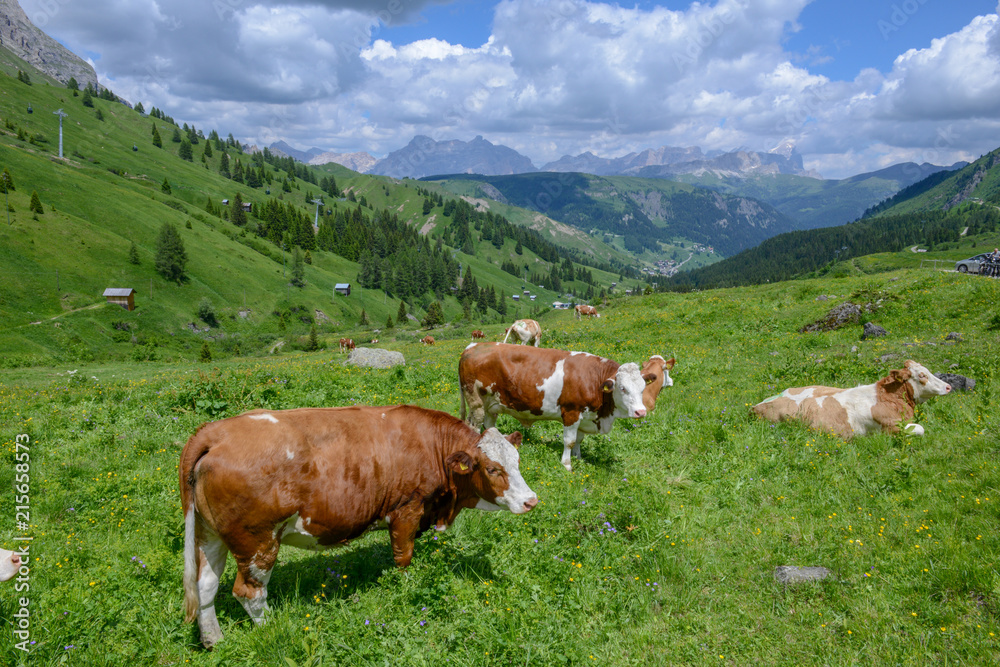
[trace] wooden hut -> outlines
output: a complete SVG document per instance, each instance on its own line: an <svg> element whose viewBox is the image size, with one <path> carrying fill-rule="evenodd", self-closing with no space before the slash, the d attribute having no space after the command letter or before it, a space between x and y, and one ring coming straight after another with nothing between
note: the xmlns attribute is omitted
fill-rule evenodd
<svg viewBox="0 0 1000 667"><path fill-rule="evenodd" d="M131 312L135 308L134 297L136 290L131 288L107 288L103 293L108 304L116 304Z"/></svg>

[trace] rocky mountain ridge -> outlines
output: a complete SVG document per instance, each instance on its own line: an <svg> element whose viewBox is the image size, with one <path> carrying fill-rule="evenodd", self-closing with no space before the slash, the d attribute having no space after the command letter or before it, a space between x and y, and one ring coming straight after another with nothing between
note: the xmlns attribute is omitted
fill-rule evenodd
<svg viewBox="0 0 1000 667"><path fill-rule="evenodd" d="M97 88L98 82L96 73L92 66L67 49L45 33L32 22L16 0L0 0L0 45L45 74L64 83L68 82L71 77L75 78L82 89L89 83Z"/></svg>

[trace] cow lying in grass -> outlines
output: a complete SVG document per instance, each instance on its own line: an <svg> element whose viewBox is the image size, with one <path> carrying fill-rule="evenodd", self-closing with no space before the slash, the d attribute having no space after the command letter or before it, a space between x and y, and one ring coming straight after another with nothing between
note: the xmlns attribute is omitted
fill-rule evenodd
<svg viewBox="0 0 1000 667"><path fill-rule="evenodd" d="M951 385L934 376L925 366L908 359L902 369L892 370L888 376L873 384L861 385L851 389L816 386L791 388L752 407L753 412L767 420L777 422L786 419L799 420L817 429L831 432L845 439L858 435L863 436L878 430L898 434L902 423L906 432L915 435L923 435L924 429L920 424L912 423L915 405L924 402L934 396L948 394L951 390Z"/></svg>
<svg viewBox="0 0 1000 667"><path fill-rule="evenodd" d="M21 565L21 560L19 554L4 549L0 549L0 582L7 581L13 578L18 572Z"/></svg>

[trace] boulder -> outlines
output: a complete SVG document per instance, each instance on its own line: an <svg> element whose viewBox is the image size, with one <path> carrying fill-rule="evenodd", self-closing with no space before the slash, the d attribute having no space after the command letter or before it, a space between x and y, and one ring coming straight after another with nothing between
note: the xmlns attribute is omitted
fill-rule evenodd
<svg viewBox="0 0 1000 667"><path fill-rule="evenodd" d="M380 368L384 369L399 365L405 365L405 359L402 353L378 348L369 348L359 347L351 351L344 363L347 365L365 368Z"/></svg>
<svg viewBox="0 0 1000 667"><path fill-rule="evenodd" d="M951 332L946 335L945 340L949 341L953 341L960 342L963 340L961 334L957 332Z"/></svg>
<svg viewBox="0 0 1000 667"><path fill-rule="evenodd" d="M866 322L863 326L863 332L861 338L863 340L870 338L886 336L888 332L882 327L871 322Z"/></svg>
<svg viewBox="0 0 1000 667"><path fill-rule="evenodd" d="M806 325L799 330L802 333L825 331L829 331L840 328L848 324L856 323L860 320L862 309L856 304L849 302L844 302L830 310L824 317L810 324Z"/></svg>
<svg viewBox="0 0 1000 667"><path fill-rule="evenodd" d="M935 376L951 385L953 390L964 391L970 391L974 389L976 384L975 380L958 374L950 373L936 373Z"/></svg>

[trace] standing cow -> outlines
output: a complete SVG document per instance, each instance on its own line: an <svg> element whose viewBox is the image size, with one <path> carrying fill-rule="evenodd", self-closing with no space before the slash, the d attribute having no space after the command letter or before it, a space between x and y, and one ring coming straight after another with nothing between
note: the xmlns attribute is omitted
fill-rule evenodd
<svg viewBox="0 0 1000 667"><path fill-rule="evenodd" d="M534 347L538 347L540 343L541 329L537 321L530 319L518 319L507 329L503 343L506 343L511 333L515 334L522 344L534 345Z"/></svg>
<svg viewBox="0 0 1000 667"><path fill-rule="evenodd" d="M752 411L761 417L773 422L789 419L801 420L814 428L834 433L845 439L878 431L898 433L902 423L907 433L914 435L923 435L924 429L920 424L912 423L915 405L923 402L934 396L948 394L952 387L915 361L907 360L903 368L890 371L889 375L873 384L863 385L848 389L820 386L790 388L753 406Z"/></svg>
<svg viewBox="0 0 1000 667"><path fill-rule="evenodd" d="M584 316L600 318L600 313L597 312L596 308L590 305L580 304L575 306L575 316L577 320L581 319Z"/></svg>
<svg viewBox="0 0 1000 667"><path fill-rule="evenodd" d="M510 414L527 427L539 420L560 420L564 427L562 465L571 471L570 455L580 458L580 445L585 433L609 433L617 418L637 418L645 416L647 411L643 403L643 392L647 382L656 379L652 373L643 375L636 363L619 364L614 361L587 353L495 343L472 343L464 350L459 363L459 378L461 394L461 417L465 420L468 406L468 422L475 427L482 425L492 428L500 414Z"/></svg>
<svg viewBox="0 0 1000 667"><path fill-rule="evenodd" d="M434 345L435 341L435 339L431 336L429 335L424 337L424 338L420 340L421 343L427 345Z"/></svg>
<svg viewBox="0 0 1000 667"><path fill-rule="evenodd" d="M342 353L351 350L355 350L355 344L353 340L349 338L340 338L340 350Z"/></svg>
<svg viewBox="0 0 1000 667"><path fill-rule="evenodd" d="M203 645L210 647L223 638L213 604L229 551L236 559L237 571L233 592L256 624L264 623L268 582L281 544L313 550L341 545L384 522L388 527L393 557L399 568L410 565L416 537L431 527L445 531L463 508L510 511L516 514L528 512L539 502L519 472L520 433L504 437L495 428L481 434L451 415L414 406L310 408L277 411L258 410L200 426L181 452L179 471L181 499L185 522L184 565L185 620L189 622L197 616Z"/></svg>
<svg viewBox="0 0 1000 667"><path fill-rule="evenodd" d="M669 387L673 386L673 381L669 373L677 363L674 357L666 361L661 355L654 355L640 368L644 378L653 375L652 379L647 380L643 393L643 403L648 413L652 412L655 406L658 395L664 386Z"/></svg>
<svg viewBox="0 0 1000 667"><path fill-rule="evenodd" d="M473 340L480 339L484 339L485 335L483 331L479 330L475 330L471 332L471 336Z"/></svg>

